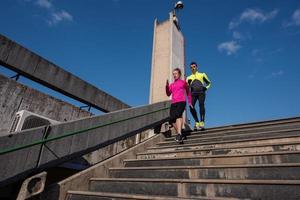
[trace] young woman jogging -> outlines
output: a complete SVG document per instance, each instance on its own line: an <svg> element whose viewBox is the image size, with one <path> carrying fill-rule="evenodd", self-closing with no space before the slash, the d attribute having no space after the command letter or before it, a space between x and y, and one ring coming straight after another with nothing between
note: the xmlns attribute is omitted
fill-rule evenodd
<svg viewBox="0 0 300 200"><path fill-rule="evenodd" d="M181 79L181 69L177 68L173 70L173 74L174 82L170 84L168 80L167 79L166 86L166 92L167 96L173 95L172 96L172 102L170 110L170 123L172 124L176 131L176 136L175 140L180 143L184 142L183 141L182 131L183 123L183 116L182 116L186 106L186 97L188 97L188 102L190 106L191 104L191 97L189 92L189 88L186 82L186 81Z"/></svg>

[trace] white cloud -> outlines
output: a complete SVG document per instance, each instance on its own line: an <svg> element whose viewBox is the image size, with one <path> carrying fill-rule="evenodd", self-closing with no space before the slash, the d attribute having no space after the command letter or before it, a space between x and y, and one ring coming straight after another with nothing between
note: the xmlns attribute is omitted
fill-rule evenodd
<svg viewBox="0 0 300 200"><path fill-rule="evenodd" d="M236 20L232 20L229 24L229 28L230 30L235 28L236 27L241 23Z"/></svg>
<svg viewBox="0 0 300 200"><path fill-rule="evenodd" d="M277 48L275 49L253 49L252 51L252 55L256 57L267 57L272 56L276 54L280 53L285 50L282 48Z"/></svg>
<svg viewBox="0 0 300 200"><path fill-rule="evenodd" d="M271 73L267 76L264 78L269 79L277 78L283 75L284 75L284 71L282 70L278 70L280 71L275 71Z"/></svg>
<svg viewBox="0 0 300 200"><path fill-rule="evenodd" d="M246 11L242 13L240 18L242 22L243 21L247 21L253 23L257 22L260 23L264 22L273 18L277 15L278 11L276 9L269 13L263 13L262 11L258 10L251 9L247 9Z"/></svg>
<svg viewBox="0 0 300 200"><path fill-rule="evenodd" d="M295 10L291 18L290 22L289 22L286 24L285 25L286 27L291 26L300 26L300 8L297 8L299 9Z"/></svg>
<svg viewBox="0 0 300 200"><path fill-rule="evenodd" d="M258 9L246 9L239 17L238 19L232 20L229 24L229 29L233 29L240 25L241 23L246 22L254 24L257 23L263 23L274 18L278 13L278 9L274 9L273 11L266 13L268 12L263 12L262 10Z"/></svg>
<svg viewBox="0 0 300 200"><path fill-rule="evenodd" d="M54 26L61 22L68 21L70 22L73 21L73 17L70 13L65 10L56 8L56 6L52 3L55 1L51 0L23 0L26 2L31 3L41 8L42 8L46 9L48 16L45 20L48 24L50 26ZM117 1L119 0L114 0Z"/></svg>
<svg viewBox="0 0 300 200"><path fill-rule="evenodd" d="M50 20L48 22L50 26L55 25L60 22L65 21L73 21L73 16L71 14L64 10L60 10L62 11L54 12L53 12Z"/></svg>
<svg viewBox="0 0 300 200"><path fill-rule="evenodd" d="M280 70L276 72L272 72L271 75L272 77L276 77L280 76L284 74L283 70Z"/></svg>
<svg viewBox="0 0 300 200"><path fill-rule="evenodd" d="M292 19L295 25L299 26L300 24L300 9L297 9L294 13L292 17Z"/></svg>
<svg viewBox="0 0 300 200"><path fill-rule="evenodd" d="M282 48L278 48L276 49L275 49L269 52L269 55L272 55L280 53L285 50Z"/></svg>
<svg viewBox="0 0 300 200"><path fill-rule="evenodd" d="M227 55L232 55L236 53L241 47L236 41L226 41L228 42L224 42L218 45L218 50L221 52L226 52Z"/></svg>
<svg viewBox="0 0 300 200"><path fill-rule="evenodd" d="M240 40L244 38L244 37L240 32L236 31L234 31L233 34L233 38L237 40Z"/></svg>
<svg viewBox="0 0 300 200"><path fill-rule="evenodd" d="M41 7L49 9L52 8L52 3L48 0L37 0L36 3L38 5Z"/></svg>
<svg viewBox="0 0 300 200"><path fill-rule="evenodd" d="M279 54L284 51L284 49L279 47L280 48L273 49L263 48L257 49L253 49L251 52L251 53L253 57L253 61L254 61L260 64L264 63L266 61L271 59L278 54Z"/></svg>

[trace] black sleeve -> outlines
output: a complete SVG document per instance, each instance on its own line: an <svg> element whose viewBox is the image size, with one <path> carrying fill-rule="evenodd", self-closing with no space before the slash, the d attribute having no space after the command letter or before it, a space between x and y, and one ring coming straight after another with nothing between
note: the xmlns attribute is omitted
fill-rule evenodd
<svg viewBox="0 0 300 200"><path fill-rule="evenodd" d="M203 79L208 86L210 83L209 79L208 81L204 76Z"/></svg>

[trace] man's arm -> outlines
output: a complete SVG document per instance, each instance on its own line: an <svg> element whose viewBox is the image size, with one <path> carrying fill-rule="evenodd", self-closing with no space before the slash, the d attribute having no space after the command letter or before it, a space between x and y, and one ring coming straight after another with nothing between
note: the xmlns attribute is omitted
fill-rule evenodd
<svg viewBox="0 0 300 200"><path fill-rule="evenodd" d="M189 87L191 85L192 81L193 80L188 77L186 80L186 81Z"/></svg>
<svg viewBox="0 0 300 200"><path fill-rule="evenodd" d="M211 85L211 82L208 77L205 73L202 74L204 75L203 79L206 84L206 89L209 89Z"/></svg>

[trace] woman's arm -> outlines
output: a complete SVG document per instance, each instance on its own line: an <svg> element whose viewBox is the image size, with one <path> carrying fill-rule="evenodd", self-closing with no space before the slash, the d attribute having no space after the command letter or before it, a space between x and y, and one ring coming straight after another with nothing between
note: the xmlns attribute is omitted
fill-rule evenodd
<svg viewBox="0 0 300 200"><path fill-rule="evenodd" d="M171 91L169 84L169 82L167 79L165 88L167 96L170 96L172 92Z"/></svg>
<svg viewBox="0 0 300 200"><path fill-rule="evenodd" d="M186 94L188 98L188 103L190 107L192 103L191 93L189 87L185 81L184 87L186 91Z"/></svg>

